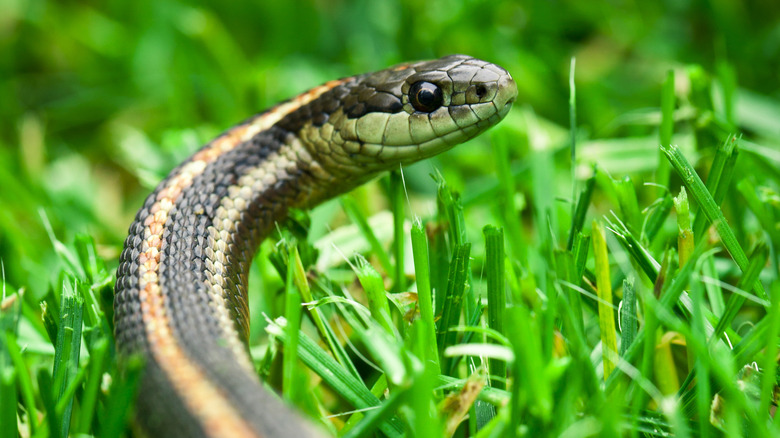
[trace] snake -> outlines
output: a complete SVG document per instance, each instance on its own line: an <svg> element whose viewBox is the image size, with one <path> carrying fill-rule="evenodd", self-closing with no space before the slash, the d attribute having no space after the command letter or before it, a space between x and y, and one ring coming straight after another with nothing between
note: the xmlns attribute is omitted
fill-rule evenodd
<svg viewBox="0 0 780 438"><path fill-rule="evenodd" d="M143 363L133 416L141 434L153 437L324 437L325 430L285 405L259 378L248 349L249 319L247 288L249 266L260 243L293 208L306 209L346 192L390 170L436 155L480 134L503 119L517 96L517 86L510 74L501 66L464 55L450 55L439 59L401 64L379 71L329 81L235 125L202 147L172 171L145 200L130 226L117 267L114 300L114 330L120 366L137 356Z"/></svg>

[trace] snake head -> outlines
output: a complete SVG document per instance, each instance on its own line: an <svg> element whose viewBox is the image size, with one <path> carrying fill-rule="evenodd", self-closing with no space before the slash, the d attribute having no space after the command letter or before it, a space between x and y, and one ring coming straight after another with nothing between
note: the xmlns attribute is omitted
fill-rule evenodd
<svg viewBox="0 0 780 438"><path fill-rule="evenodd" d="M408 164L440 153L472 138L499 122L509 111L517 95L517 86L509 73L500 66L465 55L451 55L440 59L402 64L379 71L334 81L312 90L317 95L291 117L279 123L291 132L296 132L314 160L334 176L368 178L379 171L397 167L399 163Z"/></svg>

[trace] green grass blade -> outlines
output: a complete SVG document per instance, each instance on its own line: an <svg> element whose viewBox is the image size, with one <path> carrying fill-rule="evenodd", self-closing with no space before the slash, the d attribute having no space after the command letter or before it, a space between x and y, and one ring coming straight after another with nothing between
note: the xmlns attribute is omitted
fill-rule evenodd
<svg viewBox="0 0 780 438"><path fill-rule="evenodd" d="M299 399L301 389L299 384L298 361L298 336L300 329L302 312L301 307L301 297L295 284L295 277L297 261L300 257L294 240L287 239L286 243L287 263L285 290L285 312L287 336L285 336L284 345L283 368L283 392L286 400L293 402Z"/></svg>
<svg viewBox="0 0 780 438"><path fill-rule="evenodd" d="M98 411L99 429L96 435L102 438L120 438L124 433L133 412L133 407L143 369L143 364L139 357L133 357L125 363L124 367L116 377L103 407Z"/></svg>
<svg viewBox="0 0 780 438"><path fill-rule="evenodd" d="M338 341L330 325L326 323L326 318L321 309L313 306L309 310L310 316L322 338L326 343L337 361L355 376L359 376L358 372L342 345ZM314 300L302 261L300 257L293 258L294 263L293 268L295 271L294 278L295 284L300 292L302 299L306 302L311 304Z"/></svg>
<svg viewBox="0 0 780 438"><path fill-rule="evenodd" d="M364 215L360 212L358 207L354 200L348 196L342 196L340 199L341 204L347 214L359 229L368 242L372 249L372 251L377 257L385 272L393 272L393 266L387 253L379 241Z"/></svg>
<svg viewBox="0 0 780 438"><path fill-rule="evenodd" d="M304 333L300 333L298 351L300 359L317 374L337 393L357 409L377 408L381 403L377 397L368 390L361 380L355 377L340 365ZM382 432L389 436L396 437L401 436L402 428L398 419L391 419L382 423L379 427ZM283 342L287 332L282 325L284 321L278 320L269 324L265 329L269 334L280 337Z"/></svg>
<svg viewBox="0 0 780 438"><path fill-rule="evenodd" d="M575 74L576 58L572 57L570 62L569 79L569 114L570 154L572 182L576 181L575 176L576 150L576 129L577 125L576 112L576 95ZM574 194L575 187L573 183L573 192Z"/></svg>
<svg viewBox="0 0 780 438"><path fill-rule="evenodd" d="M59 436L61 431L61 425L55 406L52 381L51 376L47 370L43 369L38 370L37 378L38 388L40 388L40 396L46 416L47 425L49 430L49 436L52 437Z"/></svg>
<svg viewBox="0 0 780 438"><path fill-rule="evenodd" d="M450 266L449 276L446 296L441 318L437 330L438 334L437 341L442 359L443 371L448 374L451 372L452 360L449 358L443 358L443 352L446 347L456 343L457 332L449 331L450 327L458 326L460 320L465 291L467 284L469 261L469 257L471 245L467 243L455 248Z"/></svg>
<svg viewBox="0 0 780 438"><path fill-rule="evenodd" d="M69 283L65 283L62 292L62 301L60 314L62 318L58 328L54 367L53 371L57 405L64 404L63 412L57 436L67 437L69 433L73 400L73 393L68 394L67 389L72 383L76 377L79 369L79 356L81 345L81 336L83 321L83 298L75 291L79 288L77 280L72 289Z"/></svg>
<svg viewBox="0 0 780 438"><path fill-rule="evenodd" d="M446 236L447 222L442 222L440 217L436 222L428 223L426 227L426 235L429 242L429 261L428 265L430 271L431 293L432 294L434 315L440 316L443 310L447 289L447 283L450 255Z"/></svg>
<svg viewBox="0 0 780 438"><path fill-rule="evenodd" d="M38 411L35 400L35 391L29 369L26 365L21 352L17 344L17 339L15 335L7 332L5 338L6 346L12 363L17 372L18 383L27 414L27 423L29 426L31 435L35 435L38 429ZM15 403L13 406L14 416L17 408Z"/></svg>
<svg viewBox="0 0 780 438"><path fill-rule="evenodd" d="M17 370L11 367L4 366L0 368L0 428L3 432L3 436L7 436L10 438L15 438L18 436L17 417Z"/></svg>
<svg viewBox="0 0 780 438"><path fill-rule="evenodd" d="M748 291L750 287L758 282L758 278L765 265L768 258L768 250L764 244L760 244L755 249L751 255L750 261L744 273L737 286L737 291ZM747 299L745 295L748 292L736 292L731 295L726 306L724 314L719 321L711 338L713 342L720 338L724 331L729 327Z"/></svg>
<svg viewBox="0 0 780 438"><path fill-rule="evenodd" d="M575 238L572 253L574 254L575 272L574 277L579 285L586 268L587 257L591 246L590 243L591 237L578 232L578 234Z"/></svg>
<svg viewBox="0 0 780 438"><path fill-rule="evenodd" d="M509 435L509 431L508 430L510 423L509 415L510 411L508 408L502 408L499 412L497 416L477 433L476 438L501 438Z"/></svg>
<svg viewBox="0 0 780 438"><path fill-rule="evenodd" d="M415 220L412 226L411 237L418 295L418 303L420 310L420 316L424 325L422 329L423 333L420 338L425 346L425 354L419 357L432 365L437 373L441 372L440 368L436 335L436 326L434 318L433 299L430 280L429 259L427 240L423 226L421 221Z"/></svg>
<svg viewBox="0 0 780 438"><path fill-rule="evenodd" d="M526 409L533 415L545 423L549 420L553 406L552 392L548 379L544 376L536 375L546 367L543 361L542 347L538 337L539 329L538 324L525 307L520 306L506 308L507 334L512 341L515 359L512 369L513 375L511 403L512 411L513 430L520 426L520 422Z"/></svg>
<svg viewBox="0 0 780 438"><path fill-rule="evenodd" d="M506 308L506 292L505 288L503 230L487 225L483 230L486 242L486 268L488 308L488 326L499 333L504 335L504 316ZM503 360L490 359L490 374L502 378L506 378L506 365ZM491 382L491 386L501 389L505 389L505 384L500 380Z"/></svg>
<svg viewBox="0 0 780 438"><path fill-rule="evenodd" d="M567 249L571 251L574 245L574 239L583 229L585 222L587 210L590 205L592 196L596 183L595 170L593 175L585 182L585 186L577 199L576 207L573 212L572 223L567 243Z"/></svg>
<svg viewBox="0 0 780 438"><path fill-rule="evenodd" d="M577 271L574 255L570 251L555 250L554 255L558 279L563 280L574 286L579 286L582 277L581 273ZM582 302L580 294L575 288L569 286L566 296L569 305L571 306L577 331L584 332L584 321L582 315Z"/></svg>
<svg viewBox="0 0 780 438"><path fill-rule="evenodd" d="M671 279L671 283L664 290L664 292L659 301L660 307L669 310L676 304L685 288L697 264L700 257L709 249L709 243L705 240L701 240L695 248L688 263ZM634 341L625 353L624 358L629 363L633 362L637 357L641 349L649 348L644 345L647 341L647 334L644 328L638 332ZM607 380L606 385L608 392L612 390L619 380L615 377L620 373L616 373ZM659 276L662 280L662 282L666 282L665 277ZM654 332L651 336L651 341L654 340ZM662 284L657 279L656 284ZM647 375L645 371L643 368L643 375ZM644 357L649 356L645 353Z"/></svg>
<svg viewBox="0 0 780 438"><path fill-rule="evenodd" d="M771 206L771 202L762 201L757 194L757 190L754 186L753 182L748 178L744 178L737 183L737 189L744 199L748 207L758 220L764 232L768 234L773 245L776 247L780 244L780 228L774 225L779 219L777 207L773 210ZM774 258L775 270L780 273L780 257L776 250ZM772 199L771 195L764 197Z"/></svg>
<svg viewBox="0 0 780 438"><path fill-rule="evenodd" d="M633 233L640 233L642 222L642 218L639 207L635 188L632 180L627 176L620 180L613 181L618 202L622 214L621 216L623 221Z"/></svg>
<svg viewBox="0 0 780 438"><path fill-rule="evenodd" d="M674 198L674 203L677 214L678 236L678 243L679 265L681 266L686 263L694 249L694 234L691 228L690 213L690 209L685 189L682 186L679 197Z"/></svg>
<svg viewBox="0 0 780 438"><path fill-rule="evenodd" d="M510 401L511 393L506 390L502 390L487 386L484 386L481 390L478 396L478 400L486 402L498 406L506 405ZM436 377L441 387L438 389L448 389L461 390L467 383L466 379L459 379L444 375L440 375Z"/></svg>
<svg viewBox="0 0 780 438"><path fill-rule="evenodd" d="M708 301L714 315L719 318L725 313L725 302L722 290L719 283L720 281L717 270L715 266L715 257L712 255L708 255L705 259L702 266L703 275L712 280L704 282L706 289Z"/></svg>
<svg viewBox="0 0 780 438"><path fill-rule="evenodd" d="M766 346L766 350L763 357L762 367L763 371L760 401L758 412L769 412L771 404L775 398L775 394L777 370L777 358L778 347L777 342L769 342ZM767 311L769 323L768 331L768 339L776 339L780 333L780 283L775 283L771 293L771 303Z"/></svg>
<svg viewBox="0 0 780 438"><path fill-rule="evenodd" d="M595 220L592 225L592 235L597 283L597 290L599 299L598 310L599 325L602 344L602 356L605 381L614 370L618 352L612 305L612 292L609 263L607 252L606 239L603 228Z"/></svg>
<svg viewBox="0 0 780 438"><path fill-rule="evenodd" d="M673 201L671 196L665 192L650 208L652 209L646 218L642 236L647 242L653 242L661 229L662 229L664 222L671 212L673 205Z"/></svg>
<svg viewBox="0 0 780 438"><path fill-rule="evenodd" d="M363 419L354 427L341 437L345 438L356 438L369 436L384 422L390 419L394 414L395 409L402 403L407 393L409 388L393 391L388 398L375 409L370 410L365 414Z"/></svg>
<svg viewBox="0 0 780 438"><path fill-rule="evenodd" d="M499 187L497 207L506 230L509 242L508 251L514 258L524 263L527 259L527 244L523 231L523 227L517 212L515 182L510 166L510 140L508 136L495 133L491 135Z"/></svg>
<svg viewBox="0 0 780 438"><path fill-rule="evenodd" d="M631 257L641 273L645 274L651 283L655 282L659 270L658 262L653 259L646 248L637 240L632 232L620 220L610 221L608 220L608 228L613 234L621 245Z"/></svg>
<svg viewBox="0 0 780 438"><path fill-rule="evenodd" d="M724 60L722 60L717 63L716 69L721 88L723 101L722 106L726 122L731 129L736 126L735 119L735 97L737 90L737 81L735 69L731 64Z"/></svg>
<svg viewBox="0 0 780 438"><path fill-rule="evenodd" d="M659 143L662 145L668 145L672 143L672 137L674 129L675 90L675 75L674 70L669 70L663 85L661 100L661 122L659 132ZM659 164L656 170L656 175L655 182L664 188L669 185L670 168L667 162L661 156L659 160Z"/></svg>
<svg viewBox="0 0 780 438"><path fill-rule="evenodd" d="M637 311L636 313L637 305L636 293L634 287L633 280L624 279L623 284L623 298L620 309L620 318L621 340L619 355L623 357L631 344L632 344L636 336L638 328Z"/></svg>
<svg viewBox="0 0 780 438"><path fill-rule="evenodd" d="M586 393L596 406L603 402L602 382L598 377L596 373L596 368L590 358L591 349L587 342L586 331L574 322L580 315L574 315L574 310L564 298L557 301L562 310L562 323L564 328L566 337L570 340L570 346L572 353L572 365L573 369L582 370L576 374L582 377L582 387Z"/></svg>
<svg viewBox="0 0 780 438"><path fill-rule="evenodd" d="M45 329L49 339L53 345L56 345L58 334L58 324L60 320L60 310L59 312L60 305L56 301L53 289L51 287L47 294L40 303L41 311L41 317Z"/></svg>
<svg viewBox="0 0 780 438"><path fill-rule="evenodd" d="M399 292L404 291L406 287L406 280L404 268L404 246L406 234L404 231L405 214L405 199L404 195L405 191L403 176L400 170L395 170L389 173L389 193L391 208L393 215L393 227L394 231L393 250L395 262L393 274L394 272L393 292Z"/></svg>
<svg viewBox="0 0 780 438"><path fill-rule="evenodd" d="M743 272L748 268L748 260L733 231L729 226L718 205L694 170L676 146L662 147L660 147L690 192L691 196L698 204L702 212L716 228L726 249ZM758 280L751 286L760 298L767 299L763 286Z"/></svg>
<svg viewBox="0 0 780 438"><path fill-rule="evenodd" d="M655 356L658 321L654 311L644 300L644 328L636 334L634 341L623 351L622 358L628 362L633 361L633 353L639 351L639 346L642 345L642 354L641 361L639 366L642 379L652 379L653 373L653 365ZM649 397L648 393L642 388L638 380L634 379L631 384L634 389L631 405L631 417L636 420L639 416L640 412L645 406ZM669 257L668 252L661 269L661 281L666 278ZM660 289L661 284L657 282L656 289ZM637 432L632 432L632 436L638 436ZM611 382L607 381L607 387L609 388ZM634 430L637 431L636 422ZM615 378L614 382L619 381Z"/></svg>
<svg viewBox="0 0 780 438"><path fill-rule="evenodd" d="M710 385L710 368L709 361L705 358L697 357L692 349L688 349L689 358L689 362L694 364L697 379L695 387L696 403L696 412L700 418L708 418L712 397ZM697 344L706 344L706 339L707 335L704 317L704 302L703 286L699 283L694 282L691 286L690 290L693 303L692 322L692 327L691 331ZM708 437L711 431L709 423L704 421L698 421L699 436L704 437Z"/></svg>
<svg viewBox="0 0 780 438"><path fill-rule="evenodd" d="M438 384L437 377L441 375L438 366L437 350L430 351L430 346L423 341L412 345L414 355L422 360L430 361L436 357L437 363L426 362L426 367L413 379L406 402L410 412L406 415L412 416L408 420L411 427L411 435L419 437L442 436L443 428L438 413L435 409L436 397L442 392L435 389ZM435 341L435 333L429 333L430 328L421 320L413 322L412 331L419 340L433 335Z"/></svg>
<svg viewBox="0 0 780 438"><path fill-rule="evenodd" d="M23 307L27 306L23 301L24 295L23 291L8 293L6 286L4 265L0 259L0 288L3 292L0 296L0 431L6 431L11 436L15 437L19 435L18 425L28 425L30 435L34 435L38 429L38 419L34 396L34 390L27 365L24 360L17 342ZM27 412L26 418L22 417L17 421L19 394Z"/></svg>
<svg viewBox="0 0 780 438"><path fill-rule="evenodd" d="M361 284L366 294L370 311L373 318L391 336L395 334L395 329L392 322L388 300L386 296L383 279L365 259L358 257L356 273Z"/></svg>
<svg viewBox="0 0 780 438"><path fill-rule="evenodd" d="M439 174L437 181L437 199L438 213L442 222L449 224L448 233L450 246L463 245L466 241L466 232L465 221L463 215L463 207L458 193L452 191L443 178Z"/></svg>
<svg viewBox="0 0 780 438"><path fill-rule="evenodd" d="M90 356L88 365L89 369L88 376L84 388L80 403L80 417L78 423L78 428L81 433L87 434L91 428L99 397L100 386L105 368L105 363L109 350L110 344L107 338L101 338L93 347Z"/></svg>
<svg viewBox="0 0 780 438"><path fill-rule="evenodd" d="M728 189L739 152L737 148L737 137L729 136L727 140L718 147L715 154L706 183L706 187L717 205L721 204L725 198ZM701 236L707 224L707 215L699 213L695 218L693 227L694 235Z"/></svg>

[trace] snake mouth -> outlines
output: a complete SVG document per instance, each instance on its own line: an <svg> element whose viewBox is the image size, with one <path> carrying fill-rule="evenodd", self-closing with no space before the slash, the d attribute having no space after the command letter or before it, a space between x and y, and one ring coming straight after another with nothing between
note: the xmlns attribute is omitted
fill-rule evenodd
<svg viewBox="0 0 780 438"><path fill-rule="evenodd" d="M429 114L412 114L408 116L410 129L418 124L428 125L424 135L412 133L412 144L390 144L378 142L364 142L361 149L364 155L370 157L379 167L388 168L398 163L409 164L438 154L475 137L501 121L509 112L517 97L517 86L511 76L507 73L498 80L493 100L474 104L456 105L441 108Z"/></svg>
<svg viewBox="0 0 780 438"><path fill-rule="evenodd" d="M504 109L508 111L516 99L518 91L517 85L511 76L507 73L498 80L498 90L494 102L499 109L499 112Z"/></svg>
<svg viewBox="0 0 780 438"><path fill-rule="evenodd" d="M473 138L495 125L505 117L512 107L512 102L508 101L499 108L493 101L482 104L491 110L489 115L465 126L460 126L446 133L438 132L436 136L416 144L404 145L391 145L364 143L361 149L364 155L372 157L375 163L385 168L391 167L397 163L410 164L438 154L450 149L457 145Z"/></svg>

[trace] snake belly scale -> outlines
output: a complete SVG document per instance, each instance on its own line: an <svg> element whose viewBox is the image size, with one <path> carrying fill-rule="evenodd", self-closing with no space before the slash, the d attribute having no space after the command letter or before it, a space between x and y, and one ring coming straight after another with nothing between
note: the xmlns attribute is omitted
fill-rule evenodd
<svg viewBox="0 0 780 438"><path fill-rule="evenodd" d="M203 147L169 174L147 198L130 227L118 267L115 294L115 334L120 361L139 354L145 362L135 416L143 433L150 436L223 437L319 437L325 434L293 412L262 386L247 349L248 330L247 277L250 263L259 243L286 214L289 208L307 208L347 191L375 177L380 172L432 156L472 138L500 121L507 114L518 91L512 77L500 66L463 55L453 55L435 60L404 64L375 72L328 82L233 127Z"/></svg>

